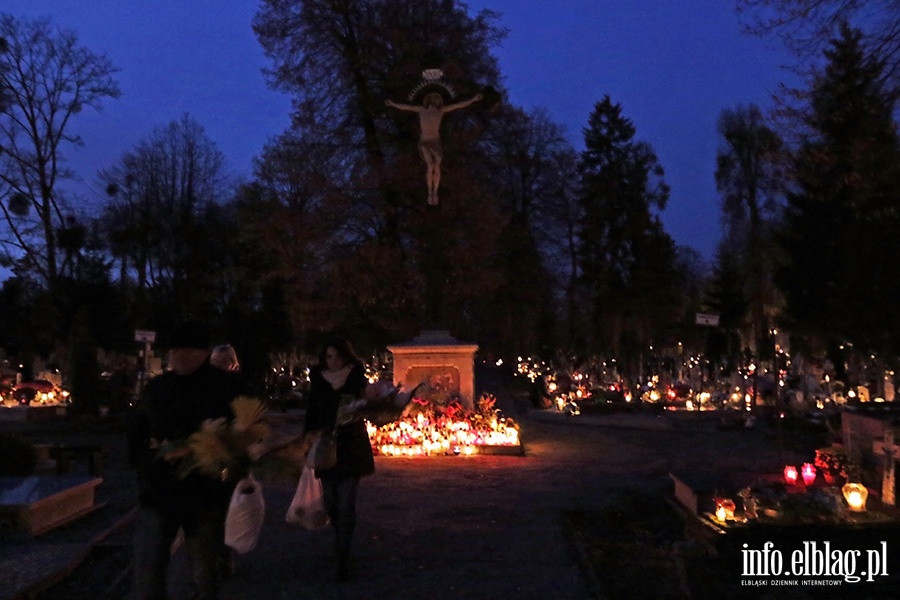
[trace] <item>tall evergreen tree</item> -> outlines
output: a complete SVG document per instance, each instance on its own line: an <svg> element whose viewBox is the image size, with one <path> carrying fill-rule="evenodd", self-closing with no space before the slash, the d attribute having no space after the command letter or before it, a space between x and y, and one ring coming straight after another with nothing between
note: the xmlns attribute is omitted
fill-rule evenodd
<svg viewBox="0 0 900 600"><path fill-rule="evenodd" d="M673 322L673 298L676 288L674 243L664 230L657 213L666 207L669 189L663 178L663 171L650 145L634 140L636 131L631 121L622 115L621 106L606 96L594 106L584 131L585 147L580 159L582 225L579 235L582 276L590 291L594 342L599 350L609 350L618 355L630 351L630 359L636 360L642 347L651 340L651 333L663 324Z"/></svg>
<svg viewBox="0 0 900 600"><path fill-rule="evenodd" d="M813 58L829 46L831 41L840 34L841 28L849 23L861 30L861 48L868 57L883 57L884 67L882 74L887 85L886 90L896 99L900 93L900 5L896 0L736 0L738 10L747 17L746 25L751 32L762 35L774 34L783 40L787 47L803 61Z"/></svg>
<svg viewBox="0 0 900 600"><path fill-rule="evenodd" d="M893 116L895 105L882 86L883 64L863 52L860 33L845 26L825 54L828 64L809 91L808 134L796 156L797 191L789 196L782 244L791 263L780 273L779 282L787 297L787 311L798 332L830 340L852 340L869 351L900 351L900 311L898 305L900 287L893 267L900 262L900 250L892 240L900 224L900 142Z"/></svg>

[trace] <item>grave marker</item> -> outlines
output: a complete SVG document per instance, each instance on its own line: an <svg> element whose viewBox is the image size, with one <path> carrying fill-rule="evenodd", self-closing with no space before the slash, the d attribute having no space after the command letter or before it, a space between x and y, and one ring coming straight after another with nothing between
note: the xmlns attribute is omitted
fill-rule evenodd
<svg viewBox="0 0 900 600"><path fill-rule="evenodd" d="M894 506L896 502L895 495L895 459L900 458L900 447L894 443L894 429L886 426L883 441L874 441L872 447L875 454L883 457L882 496L882 503L889 505Z"/></svg>

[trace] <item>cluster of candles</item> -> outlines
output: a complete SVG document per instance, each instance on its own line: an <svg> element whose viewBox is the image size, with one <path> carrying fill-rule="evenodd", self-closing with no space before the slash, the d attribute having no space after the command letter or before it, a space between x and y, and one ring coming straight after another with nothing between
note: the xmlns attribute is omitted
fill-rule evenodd
<svg viewBox="0 0 900 600"><path fill-rule="evenodd" d="M844 498L852 512L865 512L866 506L868 491L861 483L847 483L841 488ZM803 484L810 487L815 482L817 475L817 471L814 465L810 463L804 463L799 474L797 468L791 464L784 467L783 474L786 483L790 485L798 485L798 477L802 477Z"/></svg>
<svg viewBox="0 0 900 600"><path fill-rule="evenodd" d="M7 394L0 393L0 406L10 407L14 407L22 405L35 406L55 405L66 404L70 402L70 392L59 388L55 388L49 391L36 391L35 395L30 401L24 400L17 400L15 396L16 389L12 388Z"/></svg>
<svg viewBox="0 0 900 600"><path fill-rule="evenodd" d="M454 418L445 417L431 418L419 414L414 417L406 417L379 428L368 422L367 427L371 446L382 455L396 456L459 455L467 455L478 454L478 446L520 446L518 427L505 419L495 417L488 419Z"/></svg>
<svg viewBox="0 0 900 600"><path fill-rule="evenodd" d="M798 478L802 476L803 484L810 487L815 482L817 475L817 468L811 463L803 463L803 464L799 473L796 467L792 465L784 466L783 475L786 482L791 485L796 485L798 482Z"/></svg>

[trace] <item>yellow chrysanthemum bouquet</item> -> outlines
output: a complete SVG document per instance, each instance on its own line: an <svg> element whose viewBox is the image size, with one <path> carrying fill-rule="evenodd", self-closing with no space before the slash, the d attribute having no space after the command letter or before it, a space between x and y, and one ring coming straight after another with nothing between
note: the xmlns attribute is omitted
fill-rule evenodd
<svg viewBox="0 0 900 600"><path fill-rule="evenodd" d="M198 431L190 435L177 452L184 457L178 464L179 475L183 477L195 471L205 476L224 480L239 480L252 471L261 478L270 478L276 475L293 475L300 467L287 460L279 453L271 451L290 443L290 440L275 441L266 418L266 405L256 397L240 396L230 402L234 418L230 420L223 418L205 420ZM173 451L170 446L167 451Z"/></svg>

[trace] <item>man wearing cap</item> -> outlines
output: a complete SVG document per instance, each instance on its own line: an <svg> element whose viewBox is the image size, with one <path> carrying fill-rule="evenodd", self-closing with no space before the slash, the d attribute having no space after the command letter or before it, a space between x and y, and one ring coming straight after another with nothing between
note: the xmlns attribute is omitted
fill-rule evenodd
<svg viewBox="0 0 900 600"><path fill-rule="evenodd" d="M220 584L219 561L223 545L225 519L234 484L225 473L217 480L194 471L186 475L177 471L179 464L190 452L178 444L200 429L205 419L233 418L230 403L237 396L248 392L239 374L214 367L209 362L209 338L204 326L194 322L184 322L174 328L166 341L169 348L169 370L148 382L134 411L129 427L129 458L138 475L139 504L134 543L134 581L137 600L157 600L166 598L166 576L171 546L180 528L184 530L186 549L196 590L194 598L205 600L216 598ZM175 449L166 451L174 442Z"/></svg>

